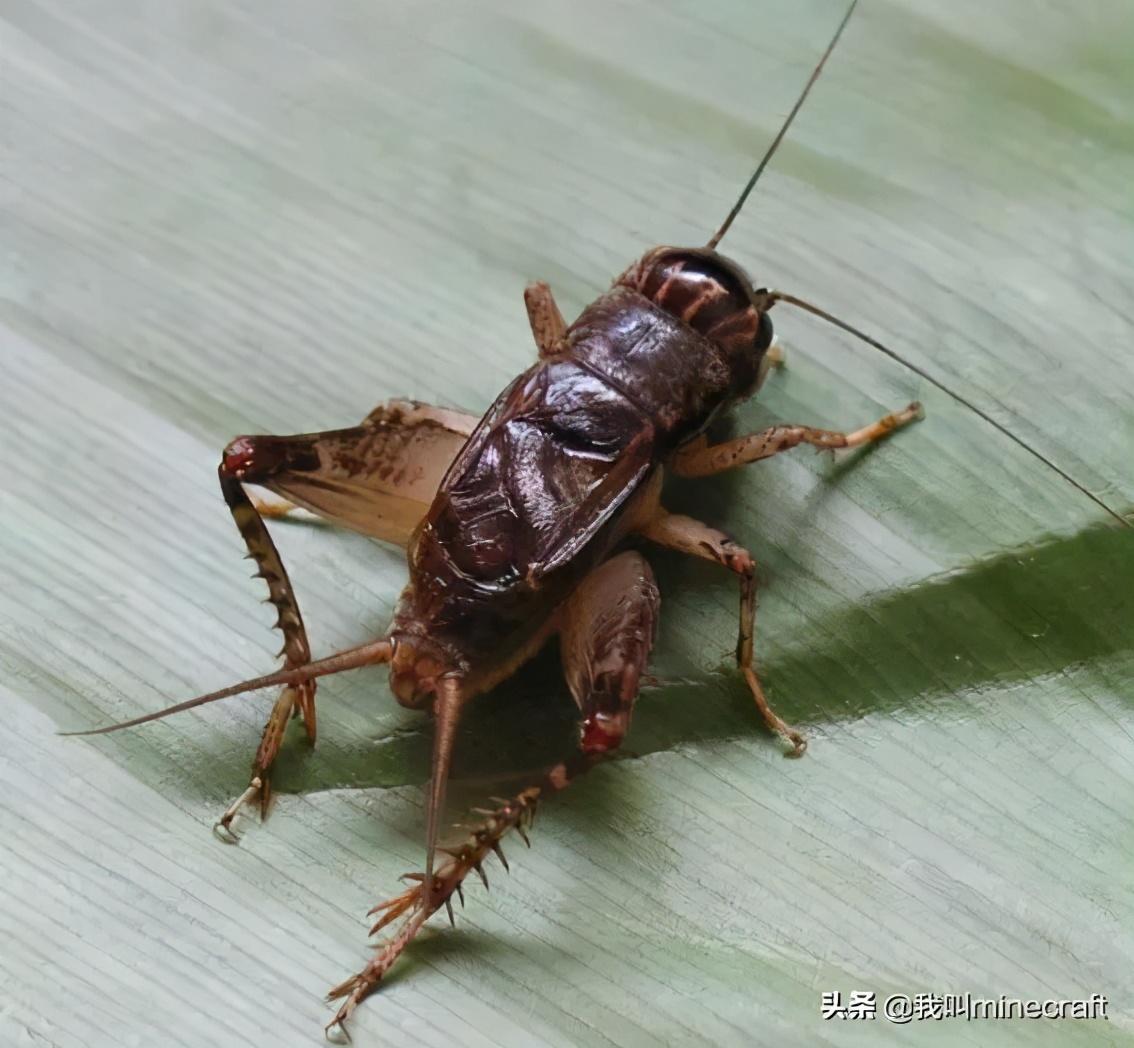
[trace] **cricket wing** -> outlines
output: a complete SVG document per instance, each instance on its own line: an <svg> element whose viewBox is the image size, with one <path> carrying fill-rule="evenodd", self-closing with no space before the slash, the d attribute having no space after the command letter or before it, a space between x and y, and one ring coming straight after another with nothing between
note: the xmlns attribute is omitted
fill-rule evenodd
<svg viewBox="0 0 1134 1048"><path fill-rule="evenodd" d="M477 423L475 415L404 401L391 401L374 410L359 427L294 436L240 438L257 442L263 468L242 478L247 482L258 484L321 516L372 537L405 545L427 510L447 469Z"/></svg>
<svg viewBox="0 0 1134 1048"><path fill-rule="evenodd" d="M494 404L450 468L430 516L434 534L450 562L466 577L499 586L522 580L532 584L574 558L597 534L649 473L654 457L654 426L629 398L577 363L561 359L539 363L514 382Z"/></svg>

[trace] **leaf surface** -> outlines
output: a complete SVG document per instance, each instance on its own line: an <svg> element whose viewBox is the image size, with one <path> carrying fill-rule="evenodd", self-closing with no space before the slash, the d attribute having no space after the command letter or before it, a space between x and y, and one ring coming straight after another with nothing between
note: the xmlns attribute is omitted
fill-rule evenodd
<svg viewBox="0 0 1134 1048"><path fill-rule="evenodd" d="M294 731L277 771L274 816L232 849L213 841L209 825L243 785L271 696L253 696L96 741L53 735L120 719L273 667L274 635L214 482L218 450L237 432L299 432L354 424L379 402L399 395L480 411L534 355L520 296L526 281L547 279L570 317L652 243L704 243L775 131L843 12L832 2L421 4L21 2L0 5L4 111L0 150L0 406L6 469L0 488L0 761L2 1042L55 1045L316 1043L328 1015L320 995L366 959L364 912L421 863L429 726L394 703L378 670L324 682L316 752ZM927 420L873 450L837 461L802 450L725 477L673 486L669 502L733 533L761 562L757 653L774 705L812 738L803 761L783 761L731 667L737 594L712 567L656 555L664 612L653 687L640 700L628 753L546 807L528 851L448 929L425 935L355 1021L355 1044L470 1045L1119 1045L1133 1042L1134 554L1134 429L1131 312L1133 17L1126 6L866 0L758 191L722 246L762 283L800 294L865 329L933 380L783 305L775 317L789 363L733 421L738 433L783 420L850 429L919 397ZM330 527L276 527L317 654L378 635L405 580L402 554ZM468 716L457 769L470 797L554 754L571 735L571 709L551 652ZM913 1022L820 1020L823 991L1071 998L1107 994L1110 1021Z"/></svg>

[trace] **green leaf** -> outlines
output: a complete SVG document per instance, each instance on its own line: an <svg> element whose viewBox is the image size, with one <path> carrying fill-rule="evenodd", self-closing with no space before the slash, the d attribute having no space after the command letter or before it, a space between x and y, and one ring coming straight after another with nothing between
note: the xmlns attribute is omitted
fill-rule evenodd
<svg viewBox="0 0 1134 1048"><path fill-rule="evenodd" d="M805 451L670 491L670 504L733 533L761 562L757 656L774 705L812 740L804 760L784 761L731 665L738 599L733 581L711 567L657 554L664 626L626 754L545 806L532 843L457 920L424 934L353 1023L356 1044L470 1045L839 1044L1107 1045L1132 1043L1134 560L1134 369L1130 366L1134 17L1127 6L867 0L725 245L759 282L804 296L884 341L910 368L786 305L775 310L789 363L732 422L740 433L780 420L852 428L919 397L927 420L870 451L835 460ZM276 636L214 482L218 450L236 432L297 432L351 424L391 395L481 409L534 355L520 297L527 280L547 279L570 317L653 242L703 244L779 125L843 12L838 2L406 5L30 3L0 8L5 62L0 211L0 345L6 474L0 490L1 833L2 1043L58 1045L316 1043L329 1014L320 995L366 960L365 911L421 862L429 725L394 703L378 670L324 682L315 752L294 728L277 771L274 815L227 849L208 830L243 784L271 696L258 694L94 741L54 735L123 718L271 668ZM329 527L289 523L275 528L318 654L379 635L405 578L403 554ZM563 750L573 718L552 650L474 708L460 740L459 793L477 799ZM821 1020L821 992L1110 999L1109 1021Z"/></svg>

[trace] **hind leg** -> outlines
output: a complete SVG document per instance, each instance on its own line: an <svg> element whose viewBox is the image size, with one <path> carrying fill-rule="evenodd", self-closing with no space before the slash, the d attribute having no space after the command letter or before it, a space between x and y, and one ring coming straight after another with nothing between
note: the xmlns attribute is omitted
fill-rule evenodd
<svg viewBox="0 0 1134 1048"><path fill-rule="evenodd" d="M540 780L509 799L494 798L496 808L474 810L483 818L457 847L443 849L447 859L435 869L431 890L426 892L422 873L404 875L412 884L407 890L373 908L370 913L378 916L371 935L402 917L407 918L392 939L382 946L363 970L330 991L327 999L345 999L327 1030L342 1029L357 1006L375 987L433 913L444 906L453 921L452 897L455 893L463 904L463 881L474 871L488 887L483 862L494 853L507 868L500 841L513 829L527 842L526 827L533 821L537 803L546 795L560 791L619 747L625 734L656 632L659 598L650 566L638 552L627 552L610 559L587 576L558 612L562 656L566 678L582 715L578 753L550 769Z"/></svg>
<svg viewBox="0 0 1134 1048"><path fill-rule="evenodd" d="M222 493L248 549L248 556L257 563L257 575L268 584L269 600L277 610L276 625L284 635L284 669L295 669L310 661L310 649L302 619L287 572L262 518L256 510L225 460L218 470ZM297 713L302 715L308 737L313 744L316 738L315 681L309 681L295 687L286 686L282 689L265 726L253 763L249 785L241 795L222 815L216 826L217 834L227 841L234 840L230 825L243 805L259 797L261 816L266 813L270 797L270 772L280 746L289 718Z"/></svg>
<svg viewBox="0 0 1134 1048"><path fill-rule="evenodd" d="M562 608L560 634L562 656L567 683L583 716L580 728L580 749L587 754L601 754L619 747L627 730L640 684L655 639L660 599L649 563L637 552L625 552L607 561L589 575Z"/></svg>
<svg viewBox="0 0 1134 1048"><path fill-rule="evenodd" d="M396 399L378 407L356 428L290 436L242 436L226 447L218 472L223 495L257 569L256 575L266 581L283 638L284 669L295 669L310 661L310 648L292 585L264 521L263 502L252 498L245 485L265 486L278 501L269 516L281 516L295 504L283 498L289 495L304 508L376 538L403 544L427 509L443 474L477 420L464 413ZM270 774L290 718L301 713L310 742L316 739L315 686L314 680L282 689L265 726L253 764L248 787L217 821L217 834L227 841L235 840L230 825L244 805L258 798L262 815L266 813L270 797Z"/></svg>

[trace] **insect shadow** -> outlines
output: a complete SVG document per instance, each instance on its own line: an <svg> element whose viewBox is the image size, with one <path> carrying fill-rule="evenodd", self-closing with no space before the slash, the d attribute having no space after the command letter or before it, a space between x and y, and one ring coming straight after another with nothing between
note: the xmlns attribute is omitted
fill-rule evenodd
<svg viewBox="0 0 1134 1048"><path fill-rule="evenodd" d="M401 705L434 716L430 755L422 733L402 727L351 746L334 737L304 769L322 769L328 785L414 785L428 778L423 871L408 874L410 885L372 909L374 935L401 921L372 959L327 994L342 1003L326 1031L336 1037L435 912L447 908L509 835L524 835L542 801L608 760L615 751L639 756L706 739L750 737L752 707L793 757L803 755L808 740L790 721L818 723L936 692L953 694L979 680L1029 673L1059 652L1090 650L1098 636L1081 627L1067 645L1038 644L1015 626L1021 610L1001 607L1003 590L1027 592L1026 609L1042 604L1041 631L1069 629L1051 590L1034 590L1034 556L1008 560L842 607L836 592L810 579L795 592L812 595L759 650L789 721L769 701L756 666L756 606L762 582L754 556L724 530L661 502L663 476L710 478L800 447L851 449L882 439L923 417L917 401L848 432L785 422L714 445L703 433L713 419L753 397L781 355L774 344L773 307L800 309L869 344L1015 439L1011 433L932 375L851 324L791 292L756 286L740 264L717 250L799 112L855 9L851 0L829 44L723 222L702 247L651 247L568 325L547 283L533 282L524 297L538 359L503 390L482 417L404 399L381 403L359 424L317 433L240 435L225 447L216 471L221 493L277 614L284 668L81 734L114 733L269 686L279 688L244 788L214 826L226 840L247 807L268 811L274 787L287 786L287 764L275 765L294 713L316 740L316 679L387 663L391 691ZM253 486L407 551L408 579L387 626L362 643L315 659L297 599ZM441 842L451 776L485 784L513 776L522 786L500 791L458 841ZM691 582L662 638L660 659L649 661L662 610L656 575L646 555L623 544L646 543L702 561L697 569L660 558L663 588ZM547 658L503 687L498 686L556 636L575 709L552 679ZM704 594L709 566L732 575L734 599L726 633L723 598ZM782 515L760 529L786 543L770 550L773 573L791 557ZM663 681L633 713L641 685L651 672ZM594 802L604 795L601 779L584 791ZM729 662L728 633L736 672L714 674Z"/></svg>
<svg viewBox="0 0 1134 1048"><path fill-rule="evenodd" d="M871 713L913 708L925 714L956 693L1032 678L1134 651L1134 639L1120 622L1124 604L1103 595L1134 592L1134 534L1102 526L976 562L969 567L836 611L825 618L821 644L808 643L805 650L770 636L764 670L777 699L793 719L819 729ZM625 759L632 760L689 745L741 738L762 739L771 750L780 743L752 725L749 694L730 672L732 653L727 628L722 628L718 652L701 650L701 641L690 637L688 608L673 602L673 615L663 619L655 677L648 683L625 746ZM562 680L554 644L505 683L475 701L463 723L456 772L457 788L473 802L542 765L554 763L573 746L578 713ZM336 749L331 753L288 751L279 772L280 793L336 788L421 785L430 775L428 732L407 716L407 727L370 738L385 755L377 767L372 749ZM657 575L663 592L688 593L702 615L705 598L721 588L713 569L676 555L657 557ZM606 791L599 787L588 803L602 804ZM715 656L721 672L704 668ZM730 610L722 604L718 609L723 624Z"/></svg>

